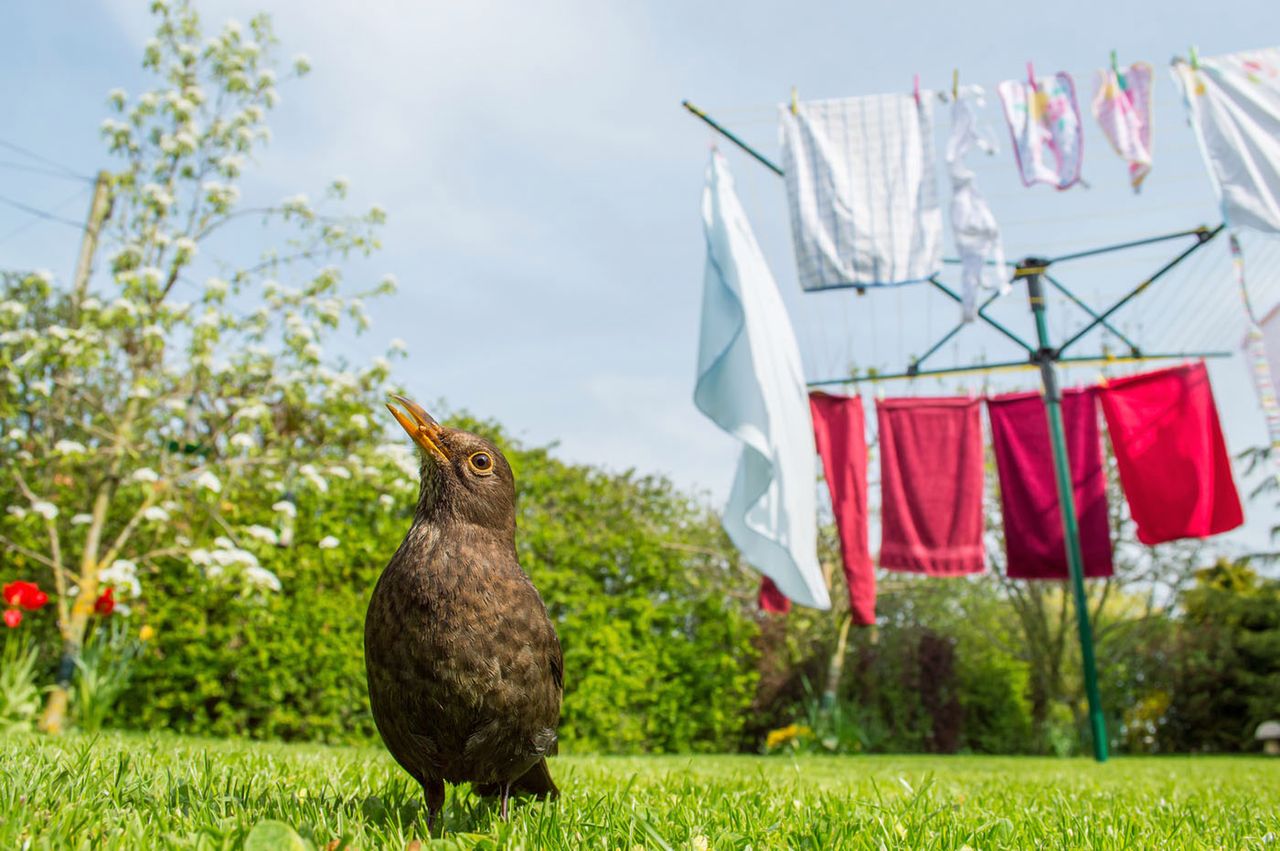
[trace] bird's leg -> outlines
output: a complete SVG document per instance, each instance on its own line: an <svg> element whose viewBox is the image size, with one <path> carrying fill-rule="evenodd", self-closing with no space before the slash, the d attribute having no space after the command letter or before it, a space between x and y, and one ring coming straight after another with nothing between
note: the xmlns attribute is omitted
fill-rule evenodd
<svg viewBox="0 0 1280 851"><path fill-rule="evenodd" d="M501 801L501 817L503 821L507 821L509 814L509 802L511 786L511 782L507 782L502 786Z"/></svg>
<svg viewBox="0 0 1280 851"><path fill-rule="evenodd" d="M422 781L428 812L428 834L434 833L435 828L445 800L445 789L443 780L437 780Z"/></svg>

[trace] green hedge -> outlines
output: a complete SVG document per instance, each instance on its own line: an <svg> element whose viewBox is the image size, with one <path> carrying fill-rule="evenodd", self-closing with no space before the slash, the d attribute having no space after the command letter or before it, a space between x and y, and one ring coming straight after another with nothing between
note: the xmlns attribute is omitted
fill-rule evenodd
<svg viewBox="0 0 1280 851"><path fill-rule="evenodd" d="M490 435L503 446L516 472L519 489L519 552L556 621L565 656L567 682L560 741L566 750L649 752L733 750L738 743L756 683L754 641L758 631L750 611L730 601L742 598L751 578L727 569L731 553L714 517L660 479L608 473L555 460L545 449L524 449L486 424L464 419L461 424ZM383 506L373 485L335 478L327 494L299 494L295 544L286 550L264 546L256 551L261 563L281 577L283 593L249 597L207 581L197 566L174 560L147 581L148 599L133 615L156 630L112 719L116 726L144 729L169 728L187 733L343 742L368 740L376 735L367 704L362 649L364 610L378 575L409 527L413 495L395 489L393 508ZM226 492L224 509L237 524L275 524L271 507L278 493ZM339 538L340 547L322 551L315 544L327 534Z"/></svg>

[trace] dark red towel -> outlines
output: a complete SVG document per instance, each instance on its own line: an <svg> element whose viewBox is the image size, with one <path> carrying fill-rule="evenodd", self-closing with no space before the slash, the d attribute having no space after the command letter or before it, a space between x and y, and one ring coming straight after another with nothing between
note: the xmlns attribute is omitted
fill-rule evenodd
<svg viewBox="0 0 1280 851"><path fill-rule="evenodd" d="M763 576L757 598L760 609L768 613L785 614L789 612L791 607L791 602L768 576Z"/></svg>
<svg viewBox="0 0 1280 851"><path fill-rule="evenodd" d="M881 400L877 404L881 457L882 535L879 562L883 568L944 576L981 572L984 568L983 525L984 457L978 400L965 398L902 398Z"/></svg>
<svg viewBox="0 0 1280 851"><path fill-rule="evenodd" d="M1045 402L1041 393L1019 393L990 398L987 404L1001 495L1008 577L1024 579L1068 579L1069 573ZM1113 574L1106 489L1094 388L1064 391L1062 408L1085 577L1107 577Z"/></svg>
<svg viewBox="0 0 1280 851"><path fill-rule="evenodd" d="M1100 389L1100 397L1126 498L1141 542L1150 545L1182 538L1199 538L1227 531L1243 524L1243 515L1206 369L1202 362L1113 380Z"/></svg>
<svg viewBox="0 0 1280 851"><path fill-rule="evenodd" d="M817 448L822 460L841 543L843 569L849 595L850 609L854 623L861 625L875 624L875 574L869 548L868 531L867 452L864 411L861 398L814 393L809 396Z"/></svg>

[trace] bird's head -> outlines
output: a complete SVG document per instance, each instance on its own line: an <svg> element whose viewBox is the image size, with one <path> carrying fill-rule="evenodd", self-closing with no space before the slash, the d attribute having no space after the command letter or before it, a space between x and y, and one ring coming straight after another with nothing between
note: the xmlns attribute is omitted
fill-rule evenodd
<svg viewBox="0 0 1280 851"><path fill-rule="evenodd" d="M420 518L439 520L454 519L490 528L514 531L515 497L514 476L506 459L492 442L469 432L442 426L418 404L402 396L392 395L393 399L404 411L388 403L388 409L421 450L420 491L417 513Z"/></svg>

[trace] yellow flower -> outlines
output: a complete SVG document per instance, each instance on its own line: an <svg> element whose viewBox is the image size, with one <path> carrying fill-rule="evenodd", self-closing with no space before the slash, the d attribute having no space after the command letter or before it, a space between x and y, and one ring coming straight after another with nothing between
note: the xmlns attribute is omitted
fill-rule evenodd
<svg viewBox="0 0 1280 851"><path fill-rule="evenodd" d="M707 837L703 835L696 835L691 840L691 844L693 851L708 851L709 845Z"/></svg>
<svg viewBox="0 0 1280 851"><path fill-rule="evenodd" d="M139 639L145 643L155 637L156 631L150 624L144 624L139 631Z"/></svg>
<svg viewBox="0 0 1280 851"><path fill-rule="evenodd" d="M813 734L811 729L804 725L793 724L771 731L766 738L766 749L771 750L796 740L811 737Z"/></svg>

